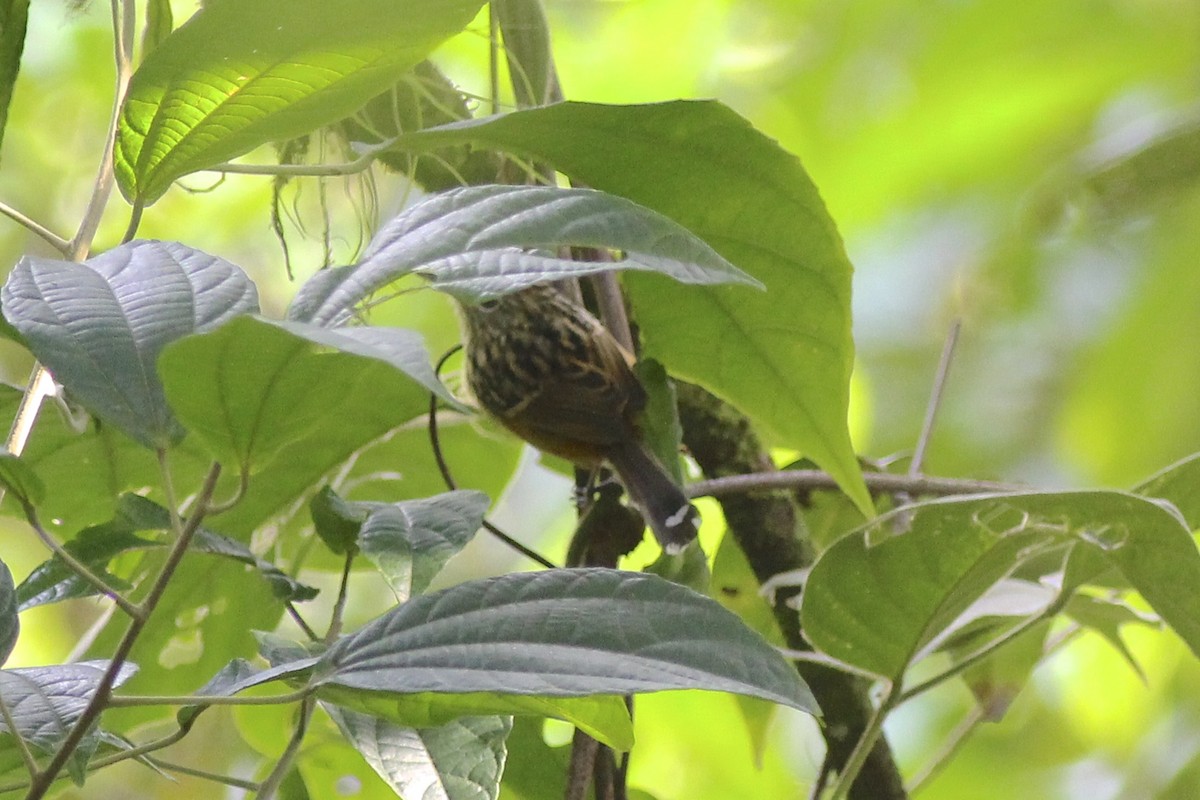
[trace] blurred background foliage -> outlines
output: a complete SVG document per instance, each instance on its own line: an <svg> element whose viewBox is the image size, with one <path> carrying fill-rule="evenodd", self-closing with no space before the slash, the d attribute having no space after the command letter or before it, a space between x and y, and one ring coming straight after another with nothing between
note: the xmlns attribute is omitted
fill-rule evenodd
<svg viewBox="0 0 1200 800"><path fill-rule="evenodd" d="M996 478L1044 487L1129 486L1200 447L1200 223L1200 114L1200 6L1181 0L935 0L546 0L562 84L568 99L620 103L699 97L721 98L802 159L836 218L855 266L856 408L853 426L860 451L875 457L906 452L914 445L943 338L956 317L964 327L926 467L932 474ZM1127 637L1146 678L1142 681L1113 647L1094 634L1076 640L1042 667L999 724L986 724L919 796L923 798L1195 798L1200 791L1200 669L1174 637L1140 628ZM113 81L107 3L78 9L63 1L33 3L25 60L0 157L0 198L69 237L86 202L105 131ZM633 759L632 783L653 785L661 798L793 797L819 765L819 746L807 719L780 719L759 772L745 744L729 697L650 697L638 706L644 745ZM270 220L270 179L203 174L185 179L145 215L141 236L176 239L236 262L259 282L268 313L280 310L293 291ZM399 179L294 182L284 193L287 237L297 281L324 264L351 259L370 236L361 221L397 210L408 191ZM908 774L927 763L972 705L965 688L948 686L898 712L887 730ZM14 663L61 661L86 626L86 609L54 606L30 612ZM380 317L425 332L435 354L456 340L456 328L442 299L420 292L390 304ZM487 29L483 18L441 52L438 64L467 90L486 95ZM481 541L465 556L450 579L520 565L500 547ZM538 531L557 518L552 507L530 522L527 485L517 481L499 520ZM0 226L0 262L10 265L23 253L53 255L33 236L7 221ZM5 559L21 577L43 556L16 527L6 535ZM103 248L119 241L129 209L113 202L97 243ZM0 342L4 380L20 385L30 363ZM545 548L560 558L565 514ZM187 19L196 3L174 2L176 20ZM254 731L252 712L239 716L239 729ZM354 785L370 797L370 774ZM108 796L97 782L88 796Z"/></svg>

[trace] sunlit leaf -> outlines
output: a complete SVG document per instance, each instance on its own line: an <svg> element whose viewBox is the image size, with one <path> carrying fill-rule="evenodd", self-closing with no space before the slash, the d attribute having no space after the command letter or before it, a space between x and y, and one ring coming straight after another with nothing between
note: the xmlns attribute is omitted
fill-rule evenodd
<svg viewBox="0 0 1200 800"><path fill-rule="evenodd" d="M1019 566L1043 555L1074 546L1095 549L1140 591L1155 610L1196 650L1200 645L1200 598L1185 588L1200 583L1200 551L1175 512L1134 495L1117 492L1095 492L1027 493L930 501L880 517L861 532L847 536L829 548L814 567L805 586L802 620L806 636L822 651L874 673L895 680L980 597Z"/></svg>
<svg viewBox="0 0 1200 800"><path fill-rule="evenodd" d="M314 337L312 326L280 324L245 316L212 333L190 337L168 347L158 364L171 406L191 432L203 440L219 460L238 465L245 473L257 469L289 444L302 442L324 430L336 431L347 416L390 420L392 428L421 412L427 405L428 392L436 384L426 356L412 357L417 348L424 353L418 337L407 332L375 329L380 336L391 336L390 350L372 347L369 355L359 355L361 338L335 330ZM397 344L402 345L403 357L393 357ZM352 441L351 447L362 446L366 441Z"/></svg>
<svg viewBox="0 0 1200 800"><path fill-rule="evenodd" d="M371 0L334 4L312 0L257 0L253 2L209 3L161 43L134 74L120 119L115 156L117 180L126 198L148 204L162 195L176 178L243 154L264 143L291 138L347 116L395 82L443 41L464 28L480 9L483 0Z"/></svg>

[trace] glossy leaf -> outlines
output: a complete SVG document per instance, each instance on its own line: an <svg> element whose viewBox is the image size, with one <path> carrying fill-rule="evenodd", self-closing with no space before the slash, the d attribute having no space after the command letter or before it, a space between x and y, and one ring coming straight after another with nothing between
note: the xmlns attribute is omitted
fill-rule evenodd
<svg viewBox="0 0 1200 800"><path fill-rule="evenodd" d="M183 432L167 404L154 365L164 346L187 335L215 329L233 317L258 310L257 293L252 281L234 264L174 242L137 241L112 249L81 264L28 256L21 259L10 274L2 292L4 315L24 336L34 354L86 409L150 448L161 448L178 441Z"/></svg>
<svg viewBox="0 0 1200 800"><path fill-rule="evenodd" d="M0 693L11 713L17 729L28 743L43 750L50 750L65 738L71 727L87 707L108 665L102 661L88 661L75 664L0 670ZM119 686L133 676L137 668L128 662L121 669L115 685ZM10 728L0 719L0 731L7 732Z"/></svg>
<svg viewBox="0 0 1200 800"><path fill-rule="evenodd" d="M446 39L463 29L482 7L482 0L370 0L333 4L313 0L260 0L208 4L160 44L134 74L120 119L114 160L118 184L128 200L149 203L161 196L175 179L246 153L261 144L297 136L346 117L396 81Z"/></svg>
<svg viewBox="0 0 1200 800"><path fill-rule="evenodd" d="M662 361L673 374L702 384L749 413L786 446L799 449L832 474L865 514L872 509L851 444L846 420L854 353L850 320L851 268L836 227L801 162L726 106L716 102L680 101L648 105L612 106L581 103L565 103L417 132L403 137L397 145L416 152L465 143L505 150L544 163L593 188L617 194L669 217L710 244L727 260L767 286L765 294L724 286L678 289L649 276L629 275L626 280L647 354Z"/></svg>
<svg viewBox="0 0 1200 800"><path fill-rule="evenodd" d="M661 273L688 284L738 283L759 286L758 282L726 261L702 240L668 218L620 197L592 190L546 187L493 185L457 189L431 196L399 214L378 232L360 263L351 268L319 273L317 282L299 292L292 316L323 325L344 323L362 300L402 276L414 272L431 279L433 286L468 302L479 302L537 283L617 269L645 270ZM560 258L550 253L567 246L590 247L620 251L624 257L614 262L591 262Z"/></svg>
<svg viewBox="0 0 1200 800"><path fill-rule="evenodd" d="M409 601L338 641L326 653L316 674L320 685L374 692L396 691L398 686L409 692L486 692L553 697L568 697L682 689L702 689L747 694L815 713L815 702L793 668L766 643L713 601L656 577L600 569L515 574L466 584Z"/></svg>

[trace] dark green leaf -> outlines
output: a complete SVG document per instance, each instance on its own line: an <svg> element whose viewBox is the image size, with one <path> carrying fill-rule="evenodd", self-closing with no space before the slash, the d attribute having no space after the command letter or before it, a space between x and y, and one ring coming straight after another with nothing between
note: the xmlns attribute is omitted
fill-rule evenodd
<svg viewBox="0 0 1200 800"><path fill-rule="evenodd" d="M127 494L122 496L114 520L85 529L65 545L66 550L114 588L125 589L129 584L105 569L114 557L126 552L161 547L163 543L135 536L135 532L171 529L169 510L139 495ZM246 546L211 530L201 528L195 532L191 546L193 550L220 556L254 567L271 585L277 597L287 600L308 600L316 596L317 590L293 579L275 566L254 555ZM97 595L97 589L57 558L52 558L35 569L18 588L17 595L21 610L63 600Z"/></svg>
<svg viewBox="0 0 1200 800"><path fill-rule="evenodd" d="M722 256L768 286L764 294L723 286L680 289L651 276L631 274L626 279L647 355L660 359L674 374L706 386L753 416L784 444L802 451L831 473L865 514L872 510L846 425L853 354L850 313L851 267L831 217L801 162L728 108L716 102L680 101L636 106L566 103L412 133L398 143L414 152L464 143L505 150L550 164L572 178L663 213L713 246Z"/></svg>
<svg viewBox="0 0 1200 800"><path fill-rule="evenodd" d="M147 0L146 7L146 18L141 42L142 50L141 55L144 60L172 32L174 25L172 8L169 0Z"/></svg>
<svg viewBox="0 0 1200 800"><path fill-rule="evenodd" d="M7 452L0 451L0 486L20 501L24 505L35 507L41 504L45 496L45 486L32 467L20 458Z"/></svg>
<svg viewBox="0 0 1200 800"><path fill-rule="evenodd" d="M235 316L257 310L257 289L237 266L174 242L139 241L117 247L81 264L24 256L9 276L2 293L4 316L23 334L35 356L88 410L151 448L166 447L182 437L182 431L166 403L154 363L165 345L189 334L214 329Z"/></svg>
<svg viewBox="0 0 1200 800"><path fill-rule="evenodd" d="M66 551L88 567L111 587L120 590L128 588L129 584L119 577L108 572L106 568L112 559L124 552L161 546L160 543L133 535L132 529L120 518L110 522L85 529L64 545ZM79 576L56 556L36 567L17 589L17 598L21 610L65 600L96 595L98 591L93 585Z"/></svg>
<svg viewBox="0 0 1200 800"><path fill-rule="evenodd" d="M1180 512L1193 530L1200 529L1200 452L1187 457L1158 472L1133 490L1143 496L1160 498L1172 503Z"/></svg>
<svg viewBox="0 0 1200 800"><path fill-rule="evenodd" d="M0 561L0 665L6 662L16 643L20 629L20 624L18 616L17 599L12 574L6 564Z"/></svg>
<svg viewBox="0 0 1200 800"><path fill-rule="evenodd" d="M653 359L642 359L635 364L634 371L647 393L647 403L640 420L640 429L647 444L679 484L683 484L683 471L680 464L679 452L682 439L682 428L679 421L675 387L661 364Z"/></svg>
<svg viewBox="0 0 1200 800"><path fill-rule="evenodd" d="M681 689L704 689L752 695L815 713L816 704L795 671L779 654L728 612L709 599L657 577L602 569L586 569L517 574L468 583L409 601L338 641L324 656L316 678L322 686L377 692L484 692L551 697L572 697Z"/></svg>
<svg viewBox="0 0 1200 800"><path fill-rule="evenodd" d="M343 555L358 549L359 532L369 512L366 508L346 502L329 487L325 486L314 495L309 504L309 511L317 534L329 549L336 554Z"/></svg>
<svg viewBox="0 0 1200 800"><path fill-rule="evenodd" d="M171 406L191 431L203 441L218 460L239 465L243 472L252 472L289 445L318 439L329 432L338 433L348 416L369 423L374 436L413 417L427 407L429 387L397 366L397 359L335 351L281 325L244 316L214 332L185 339L166 348L158 365ZM355 436L350 449L367 443Z"/></svg>
<svg viewBox="0 0 1200 800"><path fill-rule="evenodd" d="M28 743L43 750L49 751L62 741L86 708L108 666L105 661L89 661L73 664L5 670L0 670L0 693L9 709L17 729ZM128 662L121 669L115 685L119 686L133 676L137 668ZM0 719L0 732L7 732L10 728Z"/></svg>
<svg viewBox="0 0 1200 800"><path fill-rule="evenodd" d="M689 284L738 283L761 285L721 257L704 242L668 218L625 199L593 190L546 187L493 185L462 188L434 195L402 212L379 231L362 260L352 271L321 272L313 289L303 288L295 301L307 320L327 326L346 322L359 302L400 277L414 272L432 279L433 286L468 302L478 302L538 283L617 269L653 270ZM545 253L569 246L591 247L621 251L624 258L615 262L575 261Z"/></svg>
<svg viewBox="0 0 1200 800"><path fill-rule="evenodd" d="M2 141L13 91L18 75L25 42L29 5L29 0L0 0L0 141Z"/></svg>
<svg viewBox="0 0 1200 800"><path fill-rule="evenodd" d="M362 527L360 544L362 551L381 571L385 578L401 600L423 592L449 559L463 548L474 536L480 527L489 504L488 496L472 491L455 491L426 499L406 501L374 508Z"/></svg>
<svg viewBox="0 0 1200 800"><path fill-rule="evenodd" d="M155 49L134 75L120 120L115 157L117 180L127 199L151 203L178 177L237 157L264 143L292 138L347 116L394 83L446 39L465 28L482 5L482 0L368 0L352 3L330 3L319 0L259 0L255 2L209 3Z"/></svg>
<svg viewBox="0 0 1200 800"><path fill-rule="evenodd" d="M420 729L404 728L382 719L326 705L326 709L350 741L382 779L402 797L438 798L442 800L496 800L506 755L505 740L513 725L510 717L465 717L438 727Z"/></svg>

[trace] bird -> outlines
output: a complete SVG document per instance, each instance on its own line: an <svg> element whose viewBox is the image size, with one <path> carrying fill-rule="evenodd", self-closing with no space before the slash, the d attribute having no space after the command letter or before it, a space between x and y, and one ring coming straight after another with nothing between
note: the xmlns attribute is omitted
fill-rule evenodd
<svg viewBox="0 0 1200 800"><path fill-rule="evenodd" d="M639 420L647 402L647 393L631 367L635 359L591 312L549 284L538 284L480 302L459 304L464 322L465 382L480 407L514 434L544 452L563 458L584 469L594 471L609 464L666 552L678 553L696 537L700 516L682 490L646 445Z"/></svg>

